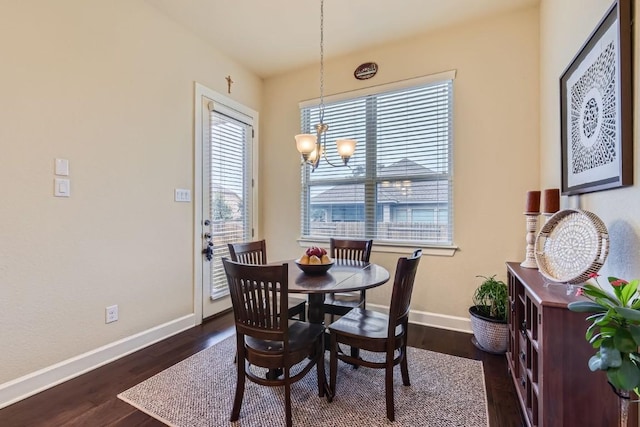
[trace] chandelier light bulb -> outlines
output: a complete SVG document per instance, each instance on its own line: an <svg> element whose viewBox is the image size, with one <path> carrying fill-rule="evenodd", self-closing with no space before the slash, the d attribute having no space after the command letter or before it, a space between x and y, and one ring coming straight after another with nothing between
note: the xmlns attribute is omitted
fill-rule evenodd
<svg viewBox="0 0 640 427"><path fill-rule="evenodd" d="M303 157L307 157L316 149L317 139L316 135L310 134L299 134L295 136L296 144L296 148Z"/></svg>
<svg viewBox="0 0 640 427"><path fill-rule="evenodd" d="M312 151L308 156L308 162L310 163L314 163L322 156L323 152L322 146L318 144L319 145L316 145ZM318 153L319 150L319 155Z"/></svg>
<svg viewBox="0 0 640 427"><path fill-rule="evenodd" d="M352 155L354 154L357 141L353 139L338 139L336 142L338 152L345 164L346 164Z"/></svg>

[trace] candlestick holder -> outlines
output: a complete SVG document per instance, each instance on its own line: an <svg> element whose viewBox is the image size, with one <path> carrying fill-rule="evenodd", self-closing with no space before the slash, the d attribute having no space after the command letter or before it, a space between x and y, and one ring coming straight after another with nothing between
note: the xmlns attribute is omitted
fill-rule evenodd
<svg viewBox="0 0 640 427"><path fill-rule="evenodd" d="M537 263L535 259L535 242L538 220L539 212L525 212L526 220L526 232L527 230L526 239L527 244L526 249L526 256L524 261L520 265L521 267L528 268L533 268L537 269L538 267Z"/></svg>

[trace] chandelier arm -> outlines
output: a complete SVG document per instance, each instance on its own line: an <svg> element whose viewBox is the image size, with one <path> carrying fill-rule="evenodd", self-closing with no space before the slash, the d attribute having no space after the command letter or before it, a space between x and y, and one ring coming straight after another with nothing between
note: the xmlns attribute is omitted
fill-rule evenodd
<svg viewBox="0 0 640 427"><path fill-rule="evenodd" d="M330 166L335 167L341 167L345 166L352 170L348 163L340 164L335 164L330 161L326 154L327 153L326 146L326 128L320 131L320 126L328 126L321 123L318 128L317 140L318 142L317 144L318 148L322 147L321 152L324 159ZM315 162L319 161L320 156L319 155ZM322 138L322 143L319 142Z"/></svg>
<svg viewBox="0 0 640 427"><path fill-rule="evenodd" d="M352 169L350 165L348 164L334 164L325 156L327 155L323 153L322 156L329 165L333 167L345 167L345 166L350 169Z"/></svg>

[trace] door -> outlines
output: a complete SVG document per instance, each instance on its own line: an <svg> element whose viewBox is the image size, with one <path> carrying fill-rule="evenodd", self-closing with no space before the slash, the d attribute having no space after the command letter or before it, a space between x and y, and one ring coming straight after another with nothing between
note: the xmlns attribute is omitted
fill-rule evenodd
<svg viewBox="0 0 640 427"><path fill-rule="evenodd" d="M229 256L228 243L252 240L254 230L254 148L254 116L250 110L221 95L205 90L200 94L201 134L201 174L200 232L196 239L200 244L199 266L201 281L201 295L202 319L211 316L231 307L227 283L221 260Z"/></svg>

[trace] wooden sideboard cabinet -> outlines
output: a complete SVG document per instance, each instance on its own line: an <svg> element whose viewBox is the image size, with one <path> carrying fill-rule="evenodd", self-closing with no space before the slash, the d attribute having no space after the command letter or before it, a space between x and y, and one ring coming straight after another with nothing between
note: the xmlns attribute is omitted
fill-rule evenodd
<svg viewBox="0 0 640 427"><path fill-rule="evenodd" d="M509 330L509 341L507 353L508 366L517 392L527 426L579 426L618 427L620 423L619 400L608 383L604 372L591 372L588 366L588 360L596 352L585 339L585 333L589 324L586 320L587 314L571 312L567 307L568 303L583 297L576 297L574 292L567 293L567 285L550 283L535 269L522 268L518 263L508 262L507 267L510 311L508 316ZM636 405L630 404L628 426L638 426Z"/></svg>

